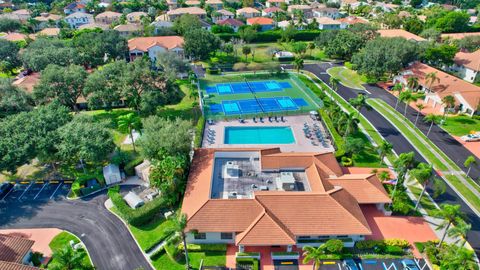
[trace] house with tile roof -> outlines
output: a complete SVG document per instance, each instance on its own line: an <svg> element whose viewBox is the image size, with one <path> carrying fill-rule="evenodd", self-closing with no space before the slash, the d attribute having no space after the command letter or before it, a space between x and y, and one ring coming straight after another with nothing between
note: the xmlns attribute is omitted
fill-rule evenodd
<svg viewBox="0 0 480 270"><path fill-rule="evenodd" d="M421 37L409 32L402 29L381 29L377 31L380 35L382 37L387 37L391 38L396 37L400 37L404 38L408 40L420 42L421 41L425 41L425 39Z"/></svg>
<svg viewBox="0 0 480 270"><path fill-rule="evenodd" d="M240 26L244 25L245 24L241 21L231 18L223 20L221 20L216 22L217 25L227 25L233 28L234 32L238 32Z"/></svg>
<svg viewBox="0 0 480 270"><path fill-rule="evenodd" d="M348 25L337 20L332 19L329 17L316 17L313 19L315 19L319 26L319 29L322 30L334 30L345 29L347 26Z"/></svg>
<svg viewBox="0 0 480 270"><path fill-rule="evenodd" d="M212 22L215 23L218 21L229 19L234 19L235 15L235 14L229 11L224 9L220 9L220 10L213 12L212 13Z"/></svg>
<svg viewBox="0 0 480 270"><path fill-rule="evenodd" d="M34 241L25 238L12 236L4 234L0 234L0 269L28 269L26 268L22 268L23 265L30 265L31 263L32 251L31 251ZM37 267L33 269L38 269Z"/></svg>
<svg viewBox="0 0 480 270"><path fill-rule="evenodd" d="M313 9L313 17L328 17L332 19L336 19L340 18L340 13L338 9L336 8L322 7L324 8L319 8Z"/></svg>
<svg viewBox="0 0 480 270"><path fill-rule="evenodd" d="M64 7L64 12L67 16L68 15L79 12L85 13L86 12L86 8L85 4L84 4L80 2L73 2Z"/></svg>
<svg viewBox="0 0 480 270"><path fill-rule="evenodd" d="M307 5L291 5L287 7L287 12L291 14L295 17L295 12L297 11L302 11L305 18L309 18L313 17L313 10L311 6Z"/></svg>
<svg viewBox="0 0 480 270"><path fill-rule="evenodd" d="M267 0L266 2L266 6L267 8L272 7L280 7L281 4L286 2L284 1L286 0Z"/></svg>
<svg viewBox="0 0 480 270"><path fill-rule="evenodd" d="M60 28L45 28L35 34L38 36L55 37L57 37L58 36L60 32Z"/></svg>
<svg viewBox="0 0 480 270"><path fill-rule="evenodd" d="M480 81L480 49L472 53L466 52L459 52L455 55L454 60L454 66L449 67L449 71L455 72L457 76L468 82L472 83Z"/></svg>
<svg viewBox="0 0 480 270"><path fill-rule="evenodd" d="M108 25L119 20L121 20L120 19L122 15L121 13L109 11L104 11L106 12L99 13L95 18L95 22L100 24L104 24Z"/></svg>
<svg viewBox="0 0 480 270"><path fill-rule="evenodd" d="M65 17L64 20L72 29L76 29L83 25L93 23L94 21L93 15L87 13L81 12L75 12Z"/></svg>
<svg viewBox="0 0 480 270"><path fill-rule="evenodd" d="M153 37L139 37L128 40L129 55L127 60L132 61L136 58L141 57L145 55L149 57L153 64L155 63L158 54L169 51L169 52L173 52L180 56L184 57L184 52L183 45L184 41L182 37L178 36L157 36Z"/></svg>
<svg viewBox="0 0 480 270"><path fill-rule="evenodd" d="M341 18L337 19L337 21L339 21L348 25L361 24L368 24L368 21L364 19L354 16L347 16L349 17Z"/></svg>
<svg viewBox="0 0 480 270"><path fill-rule="evenodd" d="M40 16L35 17L34 19L40 23L36 25L36 30L40 30L54 25L54 26L58 26L59 22L61 21L63 17L59 15L47 13L41 13Z"/></svg>
<svg viewBox="0 0 480 270"><path fill-rule="evenodd" d="M172 22L177 18L185 14L189 14L197 16L200 19L205 19L207 14L205 10L198 7L187 7L185 8L181 8L175 9L168 11L166 15L167 15L168 20Z"/></svg>
<svg viewBox="0 0 480 270"><path fill-rule="evenodd" d="M261 16L261 12L254 8L250 7L247 7L243 8L236 10L236 13L237 17L241 17L248 18L258 17Z"/></svg>
<svg viewBox="0 0 480 270"><path fill-rule="evenodd" d="M456 40L466 38L464 37L480 36L480 32L469 32L467 33L453 33L441 34L441 38L443 41L448 40Z"/></svg>
<svg viewBox="0 0 480 270"><path fill-rule="evenodd" d="M148 15L147 13L143 12L131 12L126 15L126 19L128 23L140 23L142 18L143 17L147 17Z"/></svg>
<svg viewBox="0 0 480 270"><path fill-rule="evenodd" d="M290 252L294 246L299 247L306 245L318 246L330 239L341 239L346 246L352 247L356 241L361 240L372 232L361 210L361 205L374 205L381 209L392 201L375 174L344 174L333 153L281 152L280 148L266 148L218 149L210 148L195 150L190 173L182 205L182 211L187 217L187 242L192 243L227 243L237 245L240 252L247 246L281 246Z"/></svg>
<svg viewBox="0 0 480 270"><path fill-rule="evenodd" d="M117 30L121 36L126 37L138 35L141 33L142 33L143 28L140 24L130 23L128 24L124 24L118 25L113 28L116 32Z"/></svg>
<svg viewBox="0 0 480 270"><path fill-rule="evenodd" d="M274 17L276 13L284 13L284 10L283 10L278 7L273 6L262 10L262 16L267 17Z"/></svg>
<svg viewBox="0 0 480 270"><path fill-rule="evenodd" d="M415 62L393 79L394 83L398 82L407 85L408 77L414 77L418 78L420 89L418 90L425 92L425 98L423 102L428 106L430 106L440 114L443 114L445 107L442 100L445 96L453 96L455 99L455 106L453 109L454 112L459 112L470 115L478 113L480 102L480 87L465 81L452 75L420 62ZM437 80L432 83L428 82L427 75L432 73L436 73Z"/></svg>
<svg viewBox="0 0 480 270"><path fill-rule="evenodd" d="M223 9L223 2L220 0L209 0L205 1L205 6L209 6L210 7L214 10L218 10Z"/></svg>
<svg viewBox="0 0 480 270"><path fill-rule="evenodd" d="M265 31L273 29L275 26L274 20L270 18L264 17L254 17L256 18L251 18L247 19L247 25L259 25L260 27L260 31Z"/></svg>

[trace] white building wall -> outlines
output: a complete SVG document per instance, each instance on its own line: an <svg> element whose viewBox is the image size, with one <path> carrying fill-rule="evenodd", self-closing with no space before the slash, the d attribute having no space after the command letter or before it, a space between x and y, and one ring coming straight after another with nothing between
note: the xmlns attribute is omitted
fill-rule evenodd
<svg viewBox="0 0 480 270"><path fill-rule="evenodd" d="M187 243L196 244L219 244L221 243L234 244L235 240L235 233L233 233L233 235L232 239L221 239L221 233L217 232L210 232L206 233L206 239L195 239L195 238L193 233L187 233L186 235L186 239Z"/></svg>

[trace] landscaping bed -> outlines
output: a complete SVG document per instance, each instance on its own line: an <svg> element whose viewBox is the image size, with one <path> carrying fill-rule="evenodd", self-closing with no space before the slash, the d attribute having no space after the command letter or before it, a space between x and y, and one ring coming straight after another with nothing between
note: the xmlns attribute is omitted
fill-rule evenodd
<svg viewBox="0 0 480 270"><path fill-rule="evenodd" d="M53 255L52 254L52 259L50 260L48 265L56 264L55 252L57 252L62 249L66 247L70 247L70 241L72 241L73 240L75 244L80 242L80 239L74 235L68 232L64 231L63 231L52 239L52 240L49 244L49 246L52 251ZM83 264L92 268L93 270L93 266L87 252L83 250L79 251L76 252L82 252L82 260ZM47 269L49 268L47 265Z"/></svg>

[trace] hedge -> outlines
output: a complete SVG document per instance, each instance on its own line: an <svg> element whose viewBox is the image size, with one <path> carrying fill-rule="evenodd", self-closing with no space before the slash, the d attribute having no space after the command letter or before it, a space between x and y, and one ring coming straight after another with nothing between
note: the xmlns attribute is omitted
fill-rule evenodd
<svg viewBox="0 0 480 270"><path fill-rule="evenodd" d="M243 265L250 265L253 266L249 269L255 270L259 270L259 261L257 259L251 258L237 258L236 260L237 266L238 264Z"/></svg>
<svg viewBox="0 0 480 270"><path fill-rule="evenodd" d="M203 115L198 119L198 121L196 126L195 135L194 146L198 148L200 148L202 143L204 129L205 127L205 119Z"/></svg>
<svg viewBox="0 0 480 270"><path fill-rule="evenodd" d="M226 244L187 244L187 247L188 251L198 252L201 251L225 251L228 249L227 248ZM183 243L178 244L178 248L179 250L183 250Z"/></svg>
<svg viewBox="0 0 480 270"><path fill-rule="evenodd" d="M345 153L345 143L341 135L337 132L331 119L327 112L325 110L319 109L318 111L320 115L328 130L332 136L334 143L337 147L337 151L335 152L335 156L338 157L343 156Z"/></svg>
<svg viewBox="0 0 480 270"><path fill-rule="evenodd" d="M135 167L142 163L145 160L139 155L137 156L131 160L125 165L124 170L127 175L131 176L135 175Z"/></svg>
<svg viewBox="0 0 480 270"><path fill-rule="evenodd" d="M166 252L165 251L164 247L162 247L151 255L150 254L150 258L151 260L155 260L157 259L162 255Z"/></svg>
<svg viewBox="0 0 480 270"><path fill-rule="evenodd" d="M401 248L407 248L411 246L407 240L399 239L385 239L383 240L369 240L357 241L355 245L356 249L373 249L374 247L378 247L383 248L387 246L393 246Z"/></svg>
<svg viewBox="0 0 480 270"><path fill-rule="evenodd" d="M267 30L269 31L257 32L256 37L252 41L252 43L256 43L275 42L282 38L283 30ZM312 41L323 31L319 30L300 30L293 35L292 40L299 41ZM216 35L224 41L229 42L232 38L239 39L240 37L238 33L221 33Z"/></svg>
<svg viewBox="0 0 480 270"><path fill-rule="evenodd" d="M119 212L121 217L128 223L134 226L140 226L149 222L163 209L166 208L165 202L162 196L157 197L143 206L139 208L135 209L130 208L124 200L122 196L119 192L119 186L116 186L108 189L108 195L112 202Z"/></svg>
<svg viewBox="0 0 480 270"><path fill-rule="evenodd" d="M387 245L385 249L385 253L393 255L402 255L404 254L404 250L400 247L396 246Z"/></svg>

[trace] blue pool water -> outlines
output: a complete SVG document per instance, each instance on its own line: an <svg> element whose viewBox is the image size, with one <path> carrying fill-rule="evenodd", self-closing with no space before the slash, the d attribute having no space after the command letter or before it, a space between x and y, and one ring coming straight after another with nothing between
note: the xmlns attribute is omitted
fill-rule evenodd
<svg viewBox="0 0 480 270"><path fill-rule="evenodd" d="M224 143L227 144L291 144L295 142L294 136L292 131L290 127L284 126L286 127L225 127L224 138Z"/></svg>

